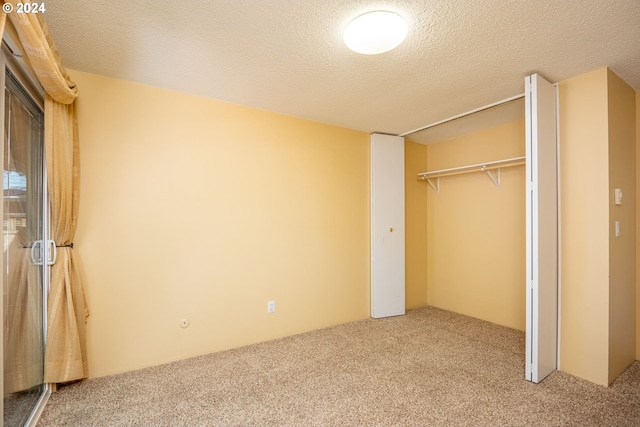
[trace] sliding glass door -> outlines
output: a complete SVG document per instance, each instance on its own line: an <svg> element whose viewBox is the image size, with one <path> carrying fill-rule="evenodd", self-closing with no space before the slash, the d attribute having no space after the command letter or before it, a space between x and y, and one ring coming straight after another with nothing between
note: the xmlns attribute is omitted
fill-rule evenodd
<svg viewBox="0 0 640 427"><path fill-rule="evenodd" d="M19 78L7 69L5 74L4 103L3 201L3 233L4 243L2 276L3 282L3 332L4 426L21 426L30 424L48 392L43 380L44 372L45 315L46 311L47 265L48 241L46 236L44 143L43 138L43 111L25 89Z"/></svg>

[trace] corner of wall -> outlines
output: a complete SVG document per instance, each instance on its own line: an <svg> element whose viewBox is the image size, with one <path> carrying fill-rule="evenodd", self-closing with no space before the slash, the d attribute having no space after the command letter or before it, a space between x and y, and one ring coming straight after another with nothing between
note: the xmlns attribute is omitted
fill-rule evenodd
<svg viewBox="0 0 640 427"><path fill-rule="evenodd" d="M635 260L636 242L636 193L637 189L635 176L636 164L636 95L634 90L611 70L607 69L608 108L609 200L609 371L609 383L613 382L635 359L636 347L636 264ZM621 189L623 196L621 203L617 204L614 199L614 189ZM621 231L616 233L616 223Z"/></svg>
<svg viewBox="0 0 640 427"><path fill-rule="evenodd" d="M406 309L427 306L427 187L426 183L417 181L416 177L418 173L426 171L427 163L427 145L416 143L405 139L405 225L406 229L405 250L406 262L405 266L406 288Z"/></svg>
<svg viewBox="0 0 640 427"><path fill-rule="evenodd" d="M640 165L640 90L636 90L636 172L636 255L635 259L636 263L636 311L636 322L635 326L636 330L636 360L640 360L640 269L640 262L638 257L640 256L640 239L637 232L640 230L640 210L637 205L638 201L640 201L640 173L638 173L638 165Z"/></svg>
<svg viewBox="0 0 640 427"><path fill-rule="evenodd" d="M599 384L606 385L608 380L609 282L608 132L607 89L607 69L602 68L560 82L559 89L560 171L561 193L561 234L562 280L561 311L562 315L560 364L563 371Z"/></svg>

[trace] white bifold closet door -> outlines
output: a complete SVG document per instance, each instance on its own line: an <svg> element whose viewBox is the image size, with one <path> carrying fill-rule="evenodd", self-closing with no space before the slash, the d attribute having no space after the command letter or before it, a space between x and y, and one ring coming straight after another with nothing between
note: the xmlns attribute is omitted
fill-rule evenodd
<svg viewBox="0 0 640 427"><path fill-rule="evenodd" d="M380 134L371 134L371 316L377 318L401 315L405 314L405 209L404 186L404 138L400 137Z"/></svg>
<svg viewBox="0 0 640 427"><path fill-rule="evenodd" d="M535 73L525 78L526 144L526 228L526 275L526 365L525 374L527 380L538 383L557 368L558 318L558 210L557 135L556 92L553 85Z"/></svg>

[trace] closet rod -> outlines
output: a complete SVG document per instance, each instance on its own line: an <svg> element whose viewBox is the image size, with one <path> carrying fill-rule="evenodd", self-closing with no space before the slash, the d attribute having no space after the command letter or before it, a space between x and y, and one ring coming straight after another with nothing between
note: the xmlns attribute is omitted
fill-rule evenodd
<svg viewBox="0 0 640 427"><path fill-rule="evenodd" d="M483 106L451 117L416 129L403 133L397 136L402 137L428 129L457 119L462 118L475 113L489 109L493 107L513 101L525 97L525 93L523 93Z"/></svg>
<svg viewBox="0 0 640 427"><path fill-rule="evenodd" d="M501 185L501 168L516 166L525 164L527 157L520 157L507 159L483 163L439 170L421 173L418 174L418 180L427 181L436 193L440 193L440 178L447 176L456 175L474 172L485 172L491 180L495 186L499 189ZM496 176L491 172L497 171Z"/></svg>
<svg viewBox="0 0 640 427"><path fill-rule="evenodd" d="M526 158L523 156L519 157L469 165L419 173L418 177L423 180L429 178L440 176L446 176L477 171L484 171L488 169L495 169L501 167L515 166L524 164Z"/></svg>

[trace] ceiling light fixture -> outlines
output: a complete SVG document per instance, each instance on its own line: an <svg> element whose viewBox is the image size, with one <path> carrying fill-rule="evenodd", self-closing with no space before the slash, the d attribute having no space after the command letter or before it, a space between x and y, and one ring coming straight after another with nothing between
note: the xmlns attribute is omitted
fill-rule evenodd
<svg viewBox="0 0 640 427"><path fill-rule="evenodd" d="M395 13L387 11L373 11L359 16L349 23L345 29L343 37L344 41L348 48L355 52L368 55L380 54L391 50L398 46L405 38L408 31L408 27L405 21L402 17Z"/></svg>

